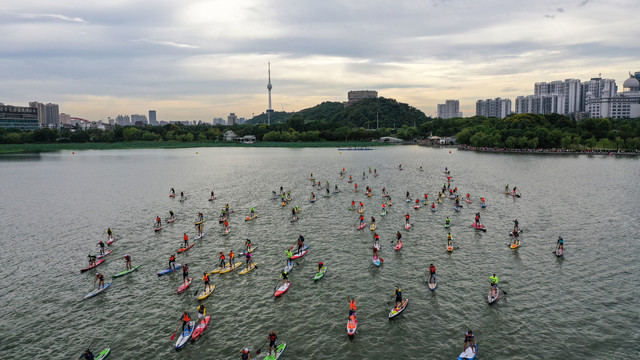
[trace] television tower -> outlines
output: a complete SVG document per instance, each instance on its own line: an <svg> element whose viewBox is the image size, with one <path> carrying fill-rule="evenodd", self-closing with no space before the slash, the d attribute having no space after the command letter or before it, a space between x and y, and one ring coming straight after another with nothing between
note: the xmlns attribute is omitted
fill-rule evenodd
<svg viewBox="0 0 640 360"><path fill-rule="evenodd" d="M272 85L270 81L270 62L268 62L268 83L267 88L269 93L268 104L267 115L268 125L270 125L270 117L271 113L275 110L272 109L271 96Z"/></svg>

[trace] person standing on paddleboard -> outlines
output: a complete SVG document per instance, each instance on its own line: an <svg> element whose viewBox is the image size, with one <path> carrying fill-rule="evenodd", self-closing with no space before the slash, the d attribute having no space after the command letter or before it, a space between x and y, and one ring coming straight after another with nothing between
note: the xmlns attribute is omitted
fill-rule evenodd
<svg viewBox="0 0 640 360"><path fill-rule="evenodd" d="M182 326L182 330L184 333L185 327L189 328L189 322L192 320L188 311L184 311L183 315L181 316Z"/></svg>
<svg viewBox="0 0 640 360"><path fill-rule="evenodd" d="M398 308L402 303L402 290L396 286L394 292L394 293L396 297L395 303L396 308Z"/></svg>
<svg viewBox="0 0 640 360"><path fill-rule="evenodd" d="M495 272L493 275L489 277L490 283L493 291L495 291L497 288L497 286L499 279L496 275Z"/></svg>
<svg viewBox="0 0 640 360"><path fill-rule="evenodd" d="M516 219L512 222L514 222L514 228L513 232L514 234L518 232L519 228L519 223L517 219Z"/></svg>
<svg viewBox="0 0 640 360"><path fill-rule="evenodd" d="M187 248L189 245L189 238L187 234L185 233L184 232L183 238L184 244L183 248Z"/></svg>
<svg viewBox="0 0 640 360"><path fill-rule="evenodd" d="M111 239L113 234L112 230L109 227L106 232L108 236L108 239Z"/></svg>
<svg viewBox="0 0 640 360"><path fill-rule="evenodd" d="M231 269L234 269L234 260L235 254L232 249L229 253L229 261Z"/></svg>
<svg viewBox="0 0 640 360"><path fill-rule="evenodd" d="M181 192L181 200L184 200L185 196L184 198L184 192Z"/></svg>
<svg viewBox="0 0 640 360"><path fill-rule="evenodd" d="M359 218L360 224L360 226L363 226L364 224L364 216L362 215L361 214Z"/></svg>
<svg viewBox="0 0 640 360"><path fill-rule="evenodd" d="M95 359L95 355L89 350L91 349L86 349L86 351L77 359L79 360L83 360L81 359L88 360L93 360Z"/></svg>
<svg viewBox="0 0 640 360"><path fill-rule="evenodd" d="M169 264L168 268L171 269L175 270L175 258L176 260L175 254L170 255Z"/></svg>
<svg viewBox="0 0 640 360"><path fill-rule="evenodd" d="M277 335L275 331L271 330L268 336L269 346L269 352L268 356L270 356L272 352L272 347L275 355L275 352L277 352Z"/></svg>
<svg viewBox="0 0 640 360"><path fill-rule="evenodd" d="M124 259L126 262L126 270L129 271L132 269L132 259L130 255L129 254L125 254L125 256L121 259Z"/></svg>
<svg viewBox="0 0 640 360"><path fill-rule="evenodd" d="M436 274L436 270L435 266L431 263L429 269L429 275L430 279L434 278Z"/></svg>
<svg viewBox="0 0 640 360"><path fill-rule="evenodd" d="M209 274L205 272L203 275L202 279L204 282L205 288L204 286L204 291L206 294L210 288L210 281Z"/></svg>
<svg viewBox="0 0 640 360"><path fill-rule="evenodd" d="M467 347L467 345L472 348L473 353L475 353L475 338L473 333L471 329L470 329L465 333L464 346L463 351L466 351Z"/></svg>
<svg viewBox="0 0 640 360"><path fill-rule="evenodd" d="M214 191L211 191L210 198L213 199L215 198Z"/></svg>
<svg viewBox="0 0 640 360"><path fill-rule="evenodd" d="M104 278L103 274L99 273L96 273L95 275L94 284L94 288L95 286L96 281L98 281L98 289L102 288L104 285Z"/></svg>
<svg viewBox="0 0 640 360"><path fill-rule="evenodd" d="M225 256L223 252L220 252L219 255L219 262L220 268L224 268L226 265Z"/></svg>
<svg viewBox="0 0 640 360"><path fill-rule="evenodd" d="M198 221L202 221L204 220L203 215L202 211L201 213L200 211L198 214Z"/></svg>
<svg viewBox="0 0 640 360"><path fill-rule="evenodd" d="M188 272L189 268L188 264L185 263L183 266L183 282L186 283L188 282L189 278Z"/></svg>
<svg viewBox="0 0 640 360"><path fill-rule="evenodd" d="M99 246L99 251L100 255L104 255L104 251L105 245L103 241L101 239L97 244L98 248Z"/></svg>
<svg viewBox="0 0 640 360"><path fill-rule="evenodd" d="M250 212L250 216L252 219L255 215L255 208L253 207L252 206Z"/></svg>
<svg viewBox="0 0 640 360"><path fill-rule="evenodd" d="M405 219L406 223L404 224L409 225L410 217L409 213L408 213L406 214L405 215Z"/></svg>
<svg viewBox="0 0 640 360"><path fill-rule="evenodd" d="M560 235L557 241L557 248L563 250L564 245L564 241L562 237Z"/></svg>
<svg viewBox="0 0 640 360"><path fill-rule="evenodd" d="M199 238L200 237L204 236L203 235L203 231L202 224L200 224L196 225L196 226Z"/></svg>
<svg viewBox="0 0 640 360"><path fill-rule="evenodd" d="M446 217L445 222L446 225L450 225L451 223L451 221L449 217Z"/></svg>
<svg viewBox="0 0 640 360"><path fill-rule="evenodd" d="M322 269L324 265L323 262L319 262L318 265L317 273L318 271L319 273Z"/></svg>
<svg viewBox="0 0 640 360"><path fill-rule="evenodd" d="M251 249L251 241L250 239L246 239L245 244L245 252L249 252Z"/></svg>
<svg viewBox="0 0 640 360"><path fill-rule="evenodd" d="M400 231L398 231L396 235L397 244L398 243L400 243L402 238L402 235Z"/></svg>
<svg viewBox="0 0 640 360"><path fill-rule="evenodd" d="M206 315L206 309L204 304L200 304L197 309L198 313L198 319L201 319L205 317ZM206 293L206 290L205 291Z"/></svg>
<svg viewBox="0 0 640 360"><path fill-rule="evenodd" d="M357 308L356 304L356 300L348 296L349 306L349 316L354 315L356 312Z"/></svg>
<svg viewBox="0 0 640 360"><path fill-rule="evenodd" d="M290 249L285 250L285 251L287 258L287 266L292 266L293 262L292 258L293 254L291 250L292 249Z"/></svg>
<svg viewBox="0 0 640 360"><path fill-rule="evenodd" d="M248 252L245 253L246 261L246 266L248 269L251 263L252 254Z"/></svg>
<svg viewBox="0 0 640 360"><path fill-rule="evenodd" d="M297 240L297 249L296 253L300 253L301 249L304 247L304 237L300 234Z"/></svg>
<svg viewBox="0 0 640 360"><path fill-rule="evenodd" d="M475 225L478 226L480 225L480 214L479 212L475 214Z"/></svg>
<svg viewBox="0 0 640 360"><path fill-rule="evenodd" d="M251 360L250 356L250 352L249 348L244 348L240 351L241 355L241 359L244 360Z"/></svg>
<svg viewBox="0 0 640 360"><path fill-rule="evenodd" d="M175 196L175 192L174 188L171 188L170 190L170 194L174 196Z"/></svg>
<svg viewBox="0 0 640 360"><path fill-rule="evenodd" d="M94 255L89 254L88 257L89 262L90 266L96 265L95 264L96 260L96 256Z"/></svg>
<svg viewBox="0 0 640 360"><path fill-rule="evenodd" d="M170 216L170 220L173 220L175 217L174 213L171 209L169 212Z"/></svg>
<svg viewBox="0 0 640 360"><path fill-rule="evenodd" d="M288 277L288 272L287 272L283 270L281 272L281 276L283 280L283 287L287 282L288 280L287 275Z"/></svg>

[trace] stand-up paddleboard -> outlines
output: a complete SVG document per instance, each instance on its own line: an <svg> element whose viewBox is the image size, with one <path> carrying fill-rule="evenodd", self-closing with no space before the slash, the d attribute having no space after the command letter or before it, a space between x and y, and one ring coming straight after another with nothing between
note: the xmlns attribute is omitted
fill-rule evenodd
<svg viewBox="0 0 640 360"><path fill-rule="evenodd" d="M183 284L177 289L177 293L180 294L186 290L188 288L189 288L192 282L193 278L189 278L187 282L183 282Z"/></svg>
<svg viewBox="0 0 640 360"><path fill-rule="evenodd" d="M115 278L120 277L128 274L132 272L137 270L141 265L137 265L133 267L132 266L131 270L126 270L116 274L111 277Z"/></svg>
<svg viewBox="0 0 640 360"><path fill-rule="evenodd" d="M170 273L171 273L181 268L182 266L181 264L177 263L175 264L175 268L170 268L161 270L157 272L157 275L160 276Z"/></svg>
<svg viewBox="0 0 640 360"><path fill-rule="evenodd" d="M198 235L192 239L195 241L196 240L202 239L206 234L206 232L203 232L202 235Z"/></svg>
<svg viewBox="0 0 640 360"><path fill-rule="evenodd" d="M240 267L242 263L242 262L239 261L235 263L233 267L229 266L230 267L224 267L226 268L221 270L220 269L219 274L223 274L234 270Z"/></svg>
<svg viewBox="0 0 640 360"><path fill-rule="evenodd" d="M458 360L476 360L477 358L477 344L475 344L475 352L474 350L471 346L467 347L464 352L463 352L459 355Z"/></svg>
<svg viewBox="0 0 640 360"><path fill-rule="evenodd" d="M109 283L106 283L101 287L91 292L84 296L83 300L86 299L93 297L103 292L110 287L112 283L111 282L107 282Z"/></svg>
<svg viewBox="0 0 640 360"><path fill-rule="evenodd" d="M510 245L511 250L512 249L516 249L520 246L521 242L519 239L517 242L516 240L516 243Z"/></svg>
<svg viewBox="0 0 640 360"><path fill-rule="evenodd" d="M246 216L245 221L251 221L257 218L258 216L258 214L253 214L255 215L247 217Z"/></svg>
<svg viewBox="0 0 640 360"><path fill-rule="evenodd" d="M282 344L278 345L278 346L274 353L265 357L263 360L277 360L286 348L286 343L283 342Z"/></svg>
<svg viewBox="0 0 640 360"><path fill-rule="evenodd" d="M485 225L482 224L478 224L474 222L472 224L471 222L471 227L475 228L477 230L481 231L486 232L486 228Z"/></svg>
<svg viewBox="0 0 640 360"><path fill-rule="evenodd" d="M219 267L215 269L210 272L211 274L218 273L222 270L223 270L230 267L230 263L226 263L224 267Z"/></svg>
<svg viewBox="0 0 640 360"><path fill-rule="evenodd" d="M194 322L193 320L189 322L188 326L186 326L184 330L178 338L175 345L175 349L178 350L182 349L186 344L191 337L193 331L195 326L195 320Z"/></svg>
<svg viewBox="0 0 640 360"><path fill-rule="evenodd" d="M217 199L217 197L213 196L215 197L211 197L207 200L209 201L213 201Z"/></svg>
<svg viewBox="0 0 640 360"><path fill-rule="evenodd" d="M482 208L486 208L487 207L486 203L482 203L481 206Z"/></svg>
<svg viewBox="0 0 640 360"><path fill-rule="evenodd" d="M318 271L314 277L314 281L316 281L320 279L325 275L326 271L326 266L323 266L319 272Z"/></svg>
<svg viewBox="0 0 640 360"><path fill-rule="evenodd" d="M452 252L454 249L452 246L448 246L447 249L448 252Z"/></svg>
<svg viewBox="0 0 640 360"><path fill-rule="evenodd" d="M564 252L564 249L562 248L557 248L555 252L556 256L558 257L562 257Z"/></svg>
<svg viewBox="0 0 640 360"><path fill-rule="evenodd" d="M107 245L111 245L115 240L114 237L110 237L107 242Z"/></svg>
<svg viewBox="0 0 640 360"><path fill-rule="evenodd" d="M402 313L406 307L408 303L408 299L403 299L400 305L393 308L389 314L389 319L392 319Z"/></svg>
<svg viewBox="0 0 640 360"><path fill-rule="evenodd" d="M300 250L296 250L293 254L292 258L290 259L294 260L302 257L308 253L309 244L305 244Z"/></svg>
<svg viewBox="0 0 640 360"><path fill-rule="evenodd" d="M198 336L199 338L207 328L209 324L211 316L207 314L200 322L196 327L193 332L191 337L193 341L197 340Z"/></svg>
<svg viewBox="0 0 640 360"><path fill-rule="evenodd" d="M187 251L192 248L195 244L196 243L192 243L192 244L185 248L181 248L176 251L179 253L181 253Z"/></svg>
<svg viewBox="0 0 640 360"><path fill-rule="evenodd" d="M348 336L354 336L357 330L358 323L357 321L356 314L355 312L351 315L353 318L352 320L351 317L350 317L347 323L347 332Z"/></svg>
<svg viewBox="0 0 640 360"><path fill-rule="evenodd" d="M239 275L241 275L245 274L249 272L255 268L256 268L258 264L256 263L252 263L247 267L245 267L241 272L240 270Z"/></svg>
<svg viewBox="0 0 640 360"><path fill-rule="evenodd" d="M405 224L404 228L408 230L409 229L413 226L409 223L405 223Z"/></svg>
<svg viewBox="0 0 640 360"><path fill-rule="evenodd" d="M438 282L435 275L433 276L431 276L427 282L427 283L429 290L433 291L437 288Z"/></svg>
<svg viewBox="0 0 640 360"><path fill-rule="evenodd" d="M231 228L229 227L224 230L222 235L227 235L231 232Z"/></svg>
<svg viewBox="0 0 640 360"><path fill-rule="evenodd" d="M364 208L360 208L359 210L358 208L358 213L361 214L365 212L365 209Z"/></svg>
<svg viewBox="0 0 640 360"><path fill-rule="evenodd" d="M154 231L157 232L162 230L162 226L154 228Z"/></svg>
<svg viewBox="0 0 640 360"><path fill-rule="evenodd" d="M226 216L219 218L219 223L225 223L223 222L227 221L228 217Z"/></svg>
<svg viewBox="0 0 640 360"><path fill-rule="evenodd" d="M414 209L419 210L420 209L420 205L416 205L415 204Z"/></svg>
<svg viewBox="0 0 640 360"><path fill-rule="evenodd" d="M252 246L248 251L243 251L239 253L240 256L245 255L246 255L247 252L250 253L251 253L258 248L258 245L254 246Z"/></svg>
<svg viewBox="0 0 640 360"><path fill-rule="evenodd" d="M285 284L276 289L274 296L274 298L276 298L282 295L287 292L291 285L291 281L287 281Z"/></svg>
<svg viewBox="0 0 640 360"><path fill-rule="evenodd" d="M100 259L93 264L95 265L89 265L88 267L81 269L80 268L80 272L84 272L92 269L103 263L106 260L104 259Z"/></svg>
<svg viewBox="0 0 640 360"><path fill-rule="evenodd" d="M380 257L378 256L373 255L372 257L372 261L375 266L380 267L381 263Z"/></svg>
<svg viewBox="0 0 640 360"><path fill-rule="evenodd" d="M356 228L359 230L361 230L365 228L366 227L366 223L364 222Z"/></svg>
<svg viewBox="0 0 640 360"><path fill-rule="evenodd" d="M492 304L496 302L499 299L500 295L500 291L498 287L496 285L495 289L492 287L490 287L490 290L487 298L488 304Z"/></svg>
<svg viewBox="0 0 640 360"><path fill-rule="evenodd" d="M199 225L204 223L205 222L207 221L204 219L202 220L201 220L194 222L194 225Z"/></svg>
<svg viewBox="0 0 640 360"><path fill-rule="evenodd" d="M103 253L105 254L100 254L96 256L96 259L100 259L108 255L113 251L110 250L108 250Z"/></svg>
<svg viewBox="0 0 640 360"><path fill-rule="evenodd" d="M369 228L371 231L375 231L376 229L376 224L374 223L372 224L371 224Z"/></svg>
<svg viewBox="0 0 640 360"><path fill-rule="evenodd" d="M105 348L107 349L102 350L95 359L96 360L102 360L106 358L109 354L110 352L110 348Z"/></svg>
<svg viewBox="0 0 640 360"><path fill-rule="evenodd" d="M394 246L396 247L394 247L396 251L398 251L402 249L403 245L402 241L400 241Z"/></svg>
<svg viewBox="0 0 640 360"><path fill-rule="evenodd" d="M386 209L383 209L381 212L381 216L386 216L387 212Z"/></svg>
<svg viewBox="0 0 640 360"><path fill-rule="evenodd" d="M174 216L173 219L167 219L167 223L169 223L169 224L177 220L178 218Z"/></svg>
<svg viewBox="0 0 640 360"><path fill-rule="evenodd" d="M462 208L463 207L455 206L454 205L454 210L458 212L460 212Z"/></svg>
<svg viewBox="0 0 640 360"><path fill-rule="evenodd" d="M445 228L450 228L451 224L452 223L447 223L449 224L445 223Z"/></svg>
<svg viewBox="0 0 640 360"><path fill-rule="evenodd" d="M203 300L207 298L208 296L212 294L215 289L216 286L214 285L210 285L209 289L200 293L197 298L199 300Z"/></svg>
<svg viewBox="0 0 640 360"><path fill-rule="evenodd" d="M430 208L432 212L436 212L437 210L437 208L433 207Z"/></svg>
<svg viewBox="0 0 640 360"><path fill-rule="evenodd" d="M473 202L469 199L467 197L466 199L465 197L465 201L470 204L471 203Z"/></svg>
<svg viewBox="0 0 640 360"><path fill-rule="evenodd" d="M293 271L294 267L294 262L289 263L284 267L284 271L287 273L291 273L289 272Z"/></svg>

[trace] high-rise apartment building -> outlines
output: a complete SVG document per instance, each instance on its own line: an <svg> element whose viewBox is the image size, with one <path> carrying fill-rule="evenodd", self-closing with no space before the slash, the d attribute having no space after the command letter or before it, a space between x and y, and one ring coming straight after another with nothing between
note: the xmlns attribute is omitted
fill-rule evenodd
<svg viewBox="0 0 640 360"><path fill-rule="evenodd" d="M545 94L543 95L535 95L519 96L516 98L515 113L520 114L524 113L541 114L545 115L555 113L564 114L564 108L565 100L564 96L555 94Z"/></svg>
<svg viewBox="0 0 640 360"><path fill-rule="evenodd" d="M130 118L131 118L131 123L137 125L145 125L148 123L147 119L145 115L137 114L132 114Z"/></svg>
<svg viewBox="0 0 640 360"><path fill-rule="evenodd" d="M230 113L230 114L227 119L227 125L235 125L237 123L238 119L235 113Z"/></svg>
<svg viewBox="0 0 640 360"><path fill-rule="evenodd" d="M130 119L128 115L118 115L115 120L116 125L125 126L131 125L131 123Z"/></svg>
<svg viewBox="0 0 640 360"><path fill-rule="evenodd" d="M589 90L591 90L586 92L586 101L585 110L590 117L599 118L611 118L615 119L628 118L636 118L640 117L640 82L635 76L630 74L630 76L623 84L623 93L617 93L617 87L614 81L609 81L612 79L592 79ZM594 95L595 91L598 95Z"/></svg>
<svg viewBox="0 0 640 360"><path fill-rule="evenodd" d="M61 113L60 116L60 122L61 124L70 125L71 123L71 118L70 114Z"/></svg>
<svg viewBox="0 0 640 360"><path fill-rule="evenodd" d="M498 98L493 99L477 100L476 105L476 115L490 117L504 118L511 114L511 110L512 104L510 99L502 99L498 97Z"/></svg>
<svg viewBox="0 0 640 360"><path fill-rule="evenodd" d="M45 106L45 125L49 127L53 126L53 127L57 126L60 122L59 108L58 104L48 103Z"/></svg>
<svg viewBox="0 0 640 360"><path fill-rule="evenodd" d="M149 124L152 125L156 125L158 124L156 118L156 110L149 110Z"/></svg>
<svg viewBox="0 0 640 360"><path fill-rule="evenodd" d="M437 104L437 117L439 118L446 119L458 117L462 117L462 114L459 110L459 100L446 100L444 104Z"/></svg>
<svg viewBox="0 0 640 360"><path fill-rule="evenodd" d="M42 127L46 126L46 122L45 105L46 104L42 103L34 101L35 102L29 102L29 107L38 109L37 110L39 122L39 126Z"/></svg>

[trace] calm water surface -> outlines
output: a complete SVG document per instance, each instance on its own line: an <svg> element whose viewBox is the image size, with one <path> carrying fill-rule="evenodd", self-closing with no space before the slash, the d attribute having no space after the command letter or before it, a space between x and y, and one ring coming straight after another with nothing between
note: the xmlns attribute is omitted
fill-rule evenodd
<svg viewBox="0 0 640 360"><path fill-rule="evenodd" d="M463 332L471 327L476 335L480 359L611 359L637 353L640 331L638 218L640 162L634 158L484 154L407 146L338 153L337 149L223 148L63 152L0 158L0 182L5 185L0 204L0 235L2 274L0 278L0 359L76 358L90 342L96 351L110 345L113 359L238 359L240 347L249 346L254 353L272 328L288 345L282 359L381 359L404 358L455 359L462 349ZM190 264L192 276L214 269L219 251L241 250L246 237L260 247L253 254L260 268L240 277L237 272L211 276L217 290L204 303L214 320L202 338L177 353L169 339L184 309L195 315L197 282L183 295L176 295L182 274L159 277L155 273L166 266L169 255L178 249L184 231L194 237L193 220L198 212L205 213L207 236L176 262ZM106 262L97 269L109 278L124 269L123 254L131 254L140 271L114 280L112 288L92 299L81 300L92 288L94 272L79 273L109 226L118 237ZM417 211L403 201L406 190L415 198L427 192L433 197L444 182L445 165L452 171L453 183L464 194L470 192L475 201L457 214L446 198L434 214L425 207ZM304 235L311 250L290 275L293 285L288 293L274 301L272 293L285 262L284 250L294 244L299 233ZM356 214L347 210L351 200L364 201L366 220L375 215L385 264L377 269L370 261L372 231L355 229ZM289 223L290 207L282 208L270 195L281 186L293 192L293 204L303 208L299 223ZM389 322L387 302L398 284L410 303L402 315ZM359 331L352 341L346 335L347 295L358 299ZM506 294L494 305L487 305L488 276L495 271ZM324 199L308 179L310 174L339 186L344 192ZM237 212L230 219L232 233L224 238L216 217L226 202ZM508 247L512 219L517 218L523 230L522 245L516 252ZM358 193L337 174L343 166L363 190L368 185L374 189L372 199ZM155 216L166 218L171 208L180 219L157 234L152 230ZM426 288L426 271L431 261L438 268L439 286L434 294ZM447 254L444 219L448 214L453 220L451 232L459 249ZM380 217L381 189L384 185L395 200L386 217ZM478 210L488 231L480 234L469 226ZM312 280L318 260L328 265L327 275L317 283ZM558 259L553 253L558 235L565 237L565 257ZM518 200L503 194L504 184L516 185L523 195ZM404 234L405 248L394 252L391 241L398 230ZM184 204L168 197L170 187L187 194ZM253 205L261 217L252 222L242 221ZM405 232L403 215L409 212L415 227ZM371 165L381 176L361 178ZM320 196L315 205L308 202L311 190ZM219 200L207 202L209 191L214 190ZM480 210L480 196L487 198L488 207Z"/></svg>

